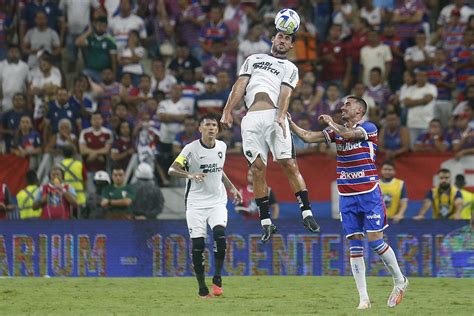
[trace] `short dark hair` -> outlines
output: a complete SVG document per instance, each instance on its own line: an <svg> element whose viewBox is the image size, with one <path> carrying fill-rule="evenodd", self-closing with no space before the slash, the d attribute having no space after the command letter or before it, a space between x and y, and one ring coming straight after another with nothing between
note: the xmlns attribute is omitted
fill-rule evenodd
<svg viewBox="0 0 474 316"><path fill-rule="evenodd" d="M102 15L98 17L94 20L94 22L103 23L107 24L108 23L108 19L107 16Z"/></svg>
<svg viewBox="0 0 474 316"><path fill-rule="evenodd" d="M430 123L430 124L433 123L437 123L441 125L442 125L441 121L439 119L435 118L431 120Z"/></svg>
<svg viewBox="0 0 474 316"><path fill-rule="evenodd" d="M211 113L208 113L200 117L199 124L200 125L205 120L212 120L217 122L218 123L218 127L220 130L220 122L217 116Z"/></svg>
<svg viewBox="0 0 474 316"><path fill-rule="evenodd" d="M66 158L72 158L74 154L74 150L72 146L65 146L62 148L63 156Z"/></svg>
<svg viewBox="0 0 474 316"><path fill-rule="evenodd" d="M28 185L39 184L39 181L36 172L33 170L29 170L26 174L26 180Z"/></svg>
<svg viewBox="0 0 474 316"><path fill-rule="evenodd" d="M356 101L356 103L357 103L363 107L363 115L364 113L364 116L367 111L368 107L366 101L362 98L358 97L354 95L351 95L346 98L348 99L352 99Z"/></svg>
<svg viewBox="0 0 474 316"><path fill-rule="evenodd" d="M380 76L381 74L382 76L382 69L379 67L374 67L370 69L370 72L378 72Z"/></svg>
<svg viewBox="0 0 474 316"><path fill-rule="evenodd" d="M100 115L103 120L103 116L102 112L101 112L98 110L94 112L91 114L91 117L95 115Z"/></svg>
<svg viewBox="0 0 474 316"><path fill-rule="evenodd" d="M440 170L439 168L438 174L443 173L449 173L450 175L451 171L450 170L445 168L441 168Z"/></svg>
<svg viewBox="0 0 474 316"><path fill-rule="evenodd" d="M385 160L382 164L382 166L387 165L391 166L391 167L395 168L395 163L394 165L393 161L389 160Z"/></svg>
<svg viewBox="0 0 474 316"><path fill-rule="evenodd" d="M274 29L273 34L272 32L272 37L274 37L279 33L281 32L282 33L286 35L292 36L291 37L291 41L293 44L296 40L296 33L291 34L287 34L278 30L279 29Z"/></svg>

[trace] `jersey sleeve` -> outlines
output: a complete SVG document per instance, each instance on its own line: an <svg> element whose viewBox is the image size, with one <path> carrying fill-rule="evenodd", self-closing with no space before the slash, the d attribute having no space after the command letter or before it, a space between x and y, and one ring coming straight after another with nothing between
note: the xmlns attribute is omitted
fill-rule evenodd
<svg viewBox="0 0 474 316"><path fill-rule="evenodd" d="M357 128L363 131L364 135L364 140L373 140L371 141L376 142L377 134L377 128L374 123L369 122L365 122L360 125ZM370 138L375 138L375 141L372 139Z"/></svg>
<svg viewBox="0 0 474 316"><path fill-rule="evenodd" d="M245 61L241 67L238 75L241 76L251 76L253 68L253 64L254 62L252 56L249 56Z"/></svg>
<svg viewBox="0 0 474 316"><path fill-rule="evenodd" d="M175 162L176 162L182 166L186 166L189 160L191 155L192 155L189 144L185 146L184 147L178 156L176 157Z"/></svg>
<svg viewBox="0 0 474 316"><path fill-rule="evenodd" d="M433 194L432 190L430 190L426 193L425 198L426 199L427 199L433 202Z"/></svg>
<svg viewBox="0 0 474 316"><path fill-rule="evenodd" d="M461 198L461 199L463 198L462 194L460 190L456 190L455 196L454 199L456 199Z"/></svg>
<svg viewBox="0 0 474 316"><path fill-rule="evenodd" d="M403 199L408 199L407 191L406 187L406 183L404 182L403 182L401 191L401 195L400 198Z"/></svg>
<svg viewBox="0 0 474 316"><path fill-rule="evenodd" d="M293 89L295 88L298 82L299 78L298 70L296 66L295 65L291 63L291 66L287 66L286 69L284 76L282 80L282 84L286 85L292 88Z"/></svg>
<svg viewBox="0 0 474 316"><path fill-rule="evenodd" d="M330 143L335 142L336 133L331 129L329 128L325 128L322 132L325 138L325 142L329 145Z"/></svg>

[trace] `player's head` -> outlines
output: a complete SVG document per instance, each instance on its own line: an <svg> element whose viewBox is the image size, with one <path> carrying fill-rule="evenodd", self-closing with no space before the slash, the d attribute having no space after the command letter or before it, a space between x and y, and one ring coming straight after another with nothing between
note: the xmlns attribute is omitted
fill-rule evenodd
<svg viewBox="0 0 474 316"><path fill-rule="evenodd" d="M450 170L442 168L438 172L439 187L442 189L447 189L450 187L451 183L451 174Z"/></svg>
<svg viewBox="0 0 474 316"><path fill-rule="evenodd" d="M293 48L293 44L296 38L296 37L293 33L293 35L286 34L280 31L276 30L272 38L272 45L271 50L272 54L277 55L285 55Z"/></svg>
<svg viewBox="0 0 474 316"><path fill-rule="evenodd" d="M342 114L342 119L348 121L354 120L356 121L360 121L367 111L367 103L361 98L354 95L352 95L347 97L342 107L341 106Z"/></svg>
<svg viewBox="0 0 474 316"><path fill-rule="evenodd" d="M382 165L381 172L382 179L388 181L386 180L390 180L395 177L396 172L394 163L390 161L384 161Z"/></svg>
<svg viewBox="0 0 474 316"><path fill-rule="evenodd" d="M204 139L214 139L216 138L219 131L219 121L217 117L215 115L211 114L206 114L200 118L199 125L199 131L202 135L203 140Z"/></svg>

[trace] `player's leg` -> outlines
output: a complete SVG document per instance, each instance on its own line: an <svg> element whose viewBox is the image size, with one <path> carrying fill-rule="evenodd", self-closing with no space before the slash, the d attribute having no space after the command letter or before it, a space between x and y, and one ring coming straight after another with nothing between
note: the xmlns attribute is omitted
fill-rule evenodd
<svg viewBox="0 0 474 316"><path fill-rule="evenodd" d="M207 235L207 226L206 222L207 214L206 210L191 210L187 209L186 212L186 217L188 228L192 242L192 259L195 275L198 282L199 292L199 297L206 298L211 296L208 288L205 282L205 270L203 253L205 249L205 239Z"/></svg>
<svg viewBox="0 0 474 316"><path fill-rule="evenodd" d="M275 122L273 122L272 128L273 130L268 141L269 147L273 155L285 174L299 204L303 219L304 226L311 232L319 232L320 229L313 216L305 182L300 172L297 164L293 142L288 122L285 123L285 132L280 125Z"/></svg>
<svg viewBox="0 0 474 316"><path fill-rule="evenodd" d="M383 239L383 230L388 227L385 207L380 189L378 188L367 194L367 198L364 204L373 209L365 214L364 226L368 237L369 245L380 257L389 271L392 275L394 283L394 287L387 303L388 307L393 307L401 303L402 300L408 286L408 281L401 271L395 254L393 250Z"/></svg>
<svg viewBox="0 0 474 316"><path fill-rule="evenodd" d="M311 205L309 199L308 193L305 182L300 172L297 164L296 159L278 159L277 161L285 174L289 182L291 188L294 193L297 200L299 204L300 210L302 214L304 226L311 232L319 232L320 228L313 216L311 209Z"/></svg>
<svg viewBox="0 0 474 316"><path fill-rule="evenodd" d="M226 251L226 236L225 232L227 221L227 210L225 205L218 205L209 210L210 211L208 221L209 225L213 232L214 245L213 250L214 250L215 266L215 271L213 279L213 295L219 296L223 294L222 283L222 269L224 264Z"/></svg>

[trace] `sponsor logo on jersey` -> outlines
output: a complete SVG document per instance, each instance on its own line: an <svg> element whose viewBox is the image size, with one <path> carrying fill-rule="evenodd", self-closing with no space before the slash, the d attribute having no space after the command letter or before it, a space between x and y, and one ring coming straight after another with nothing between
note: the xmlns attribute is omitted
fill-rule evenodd
<svg viewBox="0 0 474 316"><path fill-rule="evenodd" d="M362 171L352 172L341 171L339 179L353 179L365 177L365 172L364 170L360 170Z"/></svg>
<svg viewBox="0 0 474 316"><path fill-rule="evenodd" d="M362 148L360 141L359 143L353 143L337 144L336 147L338 151L350 151L356 149Z"/></svg>
<svg viewBox="0 0 474 316"><path fill-rule="evenodd" d="M221 172L223 169L223 167L219 167L217 163L213 163L211 164L204 164L200 165L200 169L202 169L202 172L205 173L210 173Z"/></svg>
<svg viewBox="0 0 474 316"><path fill-rule="evenodd" d="M276 69L271 67L272 65L272 63L270 62L263 62L265 61L253 64L253 68L256 69L260 69L268 71L276 75L279 75L280 73L280 71Z"/></svg>

